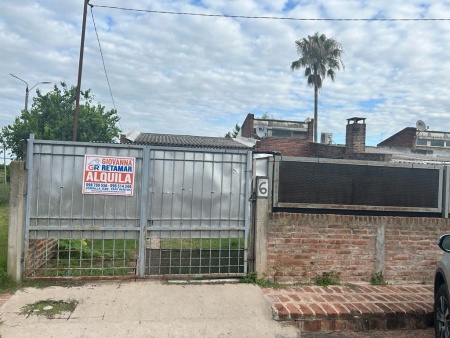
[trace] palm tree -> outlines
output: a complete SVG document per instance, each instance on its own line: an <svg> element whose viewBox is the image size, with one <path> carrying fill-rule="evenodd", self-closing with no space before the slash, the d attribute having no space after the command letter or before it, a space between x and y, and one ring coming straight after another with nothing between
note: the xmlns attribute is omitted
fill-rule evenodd
<svg viewBox="0 0 450 338"><path fill-rule="evenodd" d="M297 61L292 62L291 67L292 72L301 68L305 68L305 74L309 86L314 87L314 142L317 142L318 101L318 90L322 88L322 83L326 76L330 77L332 81L334 81L335 75L335 71L345 67L341 59L341 55L344 52L340 43L332 38L328 38L323 34L319 35L317 31L313 36L309 36L301 40L295 41L297 47L297 51L300 57Z"/></svg>

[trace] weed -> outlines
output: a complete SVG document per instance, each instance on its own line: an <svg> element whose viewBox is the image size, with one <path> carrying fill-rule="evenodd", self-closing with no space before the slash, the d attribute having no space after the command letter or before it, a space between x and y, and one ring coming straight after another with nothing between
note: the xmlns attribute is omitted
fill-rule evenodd
<svg viewBox="0 0 450 338"><path fill-rule="evenodd" d="M315 284L319 286L339 285L340 285L340 273L338 272L332 271L330 272L323 272L322 275L319 275L315 277Z"/></svg>
<svg viewBox="0 0 450 338"><path fill-rule="evenodd" d="M388 285L387 281L385 281L385 279L382 273L383 272L377 272L373 274L372 275L370 281L371 285L378 286L384 286Z"/></svg>
<svg viewBox="0 0 450 338"><path fill-rule="evenodd" d="M39 301L35 303L27 305L21 309L20 315L21 314L29 316L33 314L46 316L48 318L53 318L57 315L66 312L72 313L75 309L77 305L77 301L73 300L68 301L42 300L44 301Z"/></svg>
<svg viewBox="0 0 450 338"><path fill-rule="evenodd" d="M258 278L257 273L255 272L251 272L241 279L241 282L246 283L257 285L261 287L270 288L283 288L287 286L287 285L269 281L267 278Z"/></svg>

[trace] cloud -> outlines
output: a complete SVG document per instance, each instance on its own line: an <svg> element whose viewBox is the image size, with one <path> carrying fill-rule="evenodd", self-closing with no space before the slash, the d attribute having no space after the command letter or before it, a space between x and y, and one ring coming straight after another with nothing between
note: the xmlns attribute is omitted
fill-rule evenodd
<svg viewBox="0 0 450 338"><path fill-rule="evenodd" d="M344 48L345 71L339 71L334 82L326 78L319 98L319 131L333 132L342 143L347 118L360 115L367 118L368 140L380 140L422 119L434 130L450 130L447 110L450 105L447 88L450 81L450 65L447 61L446 48L450 42L448 31L450 21L309 21L252 19L162 14L103 8L90 0L109 80L123 130L214 136L222 136L237 123L242 123L249 112L264 113L288 120L302 120L313 116L313 89L307 86L303 71L290 72L290 63L298 58L294 41L318 31L336 39ZM77 78L82 12L80 1L32 0L21 1L5 0L0 25L1 62L0 91L0 125L10 124L23 108L25 85L7 74L13 73L32 85L41 81L64 82L75 86ZM222 1L218 0L153 2L148 0L130 4L115 0L108 2L108 6L131 6L149 10L251 16L291 17L307 19L422 18L442 18L445 13L450 13L450 4L442 2L412 0L399 6L391 1L340 0L264 1ZM95 98L109 109L113 107L89 8L87 22L82 88L91 88ZM39 89L45 93L52 85L39 85Z"/></svg>

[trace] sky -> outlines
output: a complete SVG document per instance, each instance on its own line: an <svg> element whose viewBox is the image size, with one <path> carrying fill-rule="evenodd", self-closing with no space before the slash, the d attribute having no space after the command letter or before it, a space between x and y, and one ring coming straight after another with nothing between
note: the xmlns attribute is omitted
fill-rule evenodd
<svg viewBox="0 0 450 338"><path fill-rule="evenodd" d="M241 125L248 113L254 113L256 118L266 114L275 119L302 121L313 117L314 91L307 84L303 70L292 72L289 65L298 58L295 41L318 32L341 43L344 51L342 59L346 69L338 71L334 82L327 77L319 94L318 136L322 132L332 133L334 143L345 144L345 126L349 117L366 117L367 131L366 144L373 146L406 127L415 127L417 120L423 120L430 130L450 131L450 1L424 0L195 0L142 0L138 1L90 0L92 8L88 8L81 89L90 89L96 100L109 109L116 107L122 132L127 133L132 131L207 136L223 136L237 124ZM28 105L30 110L37 87L44 94L63 81L70 86L77 84L83 8L83 0L3 0L0 22L0 128L12 123L24 107L26 85L10 73L27 82L31 89ZM219 15L234 16L292 18L297 20L231 18ZM215 15L220 16L176 15L155 12L170 12ZM129 10L106 7L121 7ZM37 84L48 81L52 84Z"/></svg>

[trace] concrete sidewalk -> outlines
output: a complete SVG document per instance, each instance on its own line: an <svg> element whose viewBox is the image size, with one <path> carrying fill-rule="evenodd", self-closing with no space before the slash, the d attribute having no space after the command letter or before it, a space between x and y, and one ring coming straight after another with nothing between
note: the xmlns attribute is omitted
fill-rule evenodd
<svg viewBox="0 0 450 338"><path fill-rule="evenodd" d="M112 335L116 337L279 337L332 338L355 337L430 338L434 336L434 330L428 327L432 324L433 287L429 285L369 286L371 285L321 287L317 286L288 287L280 289L262 288L247 284L203 285L166 285L156 281L143 280L139 281L87 283L83 286L65 287L50 287L43 289L28 288L13 295L0 295L0 338L19 337L104 337ZM64 314L54 319L33 315L29 317L19 314L21 308L38 300L75 300L79 303L73 314Z"/></svg>
<svg viewBox="0 0 450 338"><path fill-rule="evenodd" d="M245 284L205 285L164 285L159 282L145 280L134 282L98 282L72 287L50 287L42 289L28 288L17 292L0 307L0 313L3 313L0 334L1 338L31 337L179 337L300 337L299 330L287 323L281 323L273 320L270 301L258 286ZM41 300L59 300L64 301L75 300L79 303L73 313L66 313L51 319L33 314L28 317L19 313L23 307Z"/></svg>

